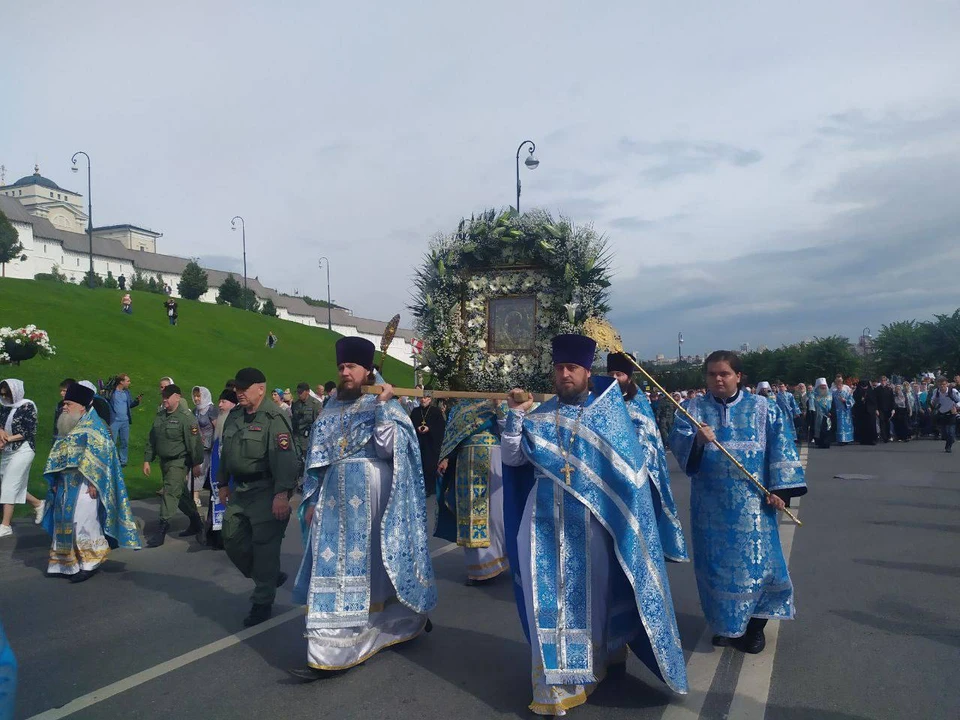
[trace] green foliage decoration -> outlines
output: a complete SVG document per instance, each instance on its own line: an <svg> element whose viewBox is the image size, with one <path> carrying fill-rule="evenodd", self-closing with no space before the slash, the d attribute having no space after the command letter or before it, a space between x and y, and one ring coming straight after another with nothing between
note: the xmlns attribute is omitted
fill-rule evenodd
<svg viewBox="0 0 960 720"><path fill-rule="evenodd" d="M577 226L563 217L555 220L548 212L537 210L522 214L491 209L461 221L454 233L436 235L415 277L415 297L411 308L418 333L426 343L424 363L431 367L434 386L445 388L499 391L516 385L544 392L552 387L550 341L555 334L579 332L586 318L604 316L608 311L608 290L610 285L609 254L606 240L590 226ZM531 352L488 353L487 303L490 299L513 295L536 296L537 304L535 349ZM570 309L574 312L573 322L569 318Z"/></svg>

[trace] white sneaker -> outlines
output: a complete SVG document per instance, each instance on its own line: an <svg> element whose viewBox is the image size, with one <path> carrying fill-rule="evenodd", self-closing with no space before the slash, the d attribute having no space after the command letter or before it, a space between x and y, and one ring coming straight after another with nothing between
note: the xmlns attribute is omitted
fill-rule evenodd
<svg viewBox="0 0 960 720"><path fill-rule="evenodd" d="M0 537L5 537L14 535L12 528L9 526L0 524Z"/></svg>
<svg viewBox="0 0 960 720"><path fill-rule="evenodd" d="M45 511L46 505L45 500L41 500L40 503L35 510L35 524L39 525L42 522Z"/></svg>

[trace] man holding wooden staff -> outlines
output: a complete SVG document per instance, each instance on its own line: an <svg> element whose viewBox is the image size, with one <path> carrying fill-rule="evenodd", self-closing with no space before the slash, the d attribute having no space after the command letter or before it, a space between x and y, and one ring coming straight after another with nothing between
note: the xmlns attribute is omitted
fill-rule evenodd
<svg viewBox="0 0 960 720"><path fill-rule="evenodd" d="M793 619L795 612L793 588L780 542L777 514L791 498L808 492L793 438L777 405L766 398L741 391L741 359L731 351L715 351L705 361L708 395L690 400L685 408L700 426L696 427L684 414L677 412L669 443L681 467L691 478L691 521L695 571L703 613L714 632L714 646L732 645L745 653L758 654L765 647L764 627L768 619ZM716 446L718 440L769 493L766 498Z"/></svg>
<svg viewBox="0 0 960 720"><path fill-rule="evenodd" d="M381 380L374 368L375 345L359 337L344 337L336 342L339 383L336 396L325 405L310 434L306 463L307 469L300 512L306 546L294 589L294 601L306 604L307 667L289 671L296 677L311 682L326 672L351 668L388 646L410 640L432 627L426 614L436 605L437 591L427 540L424 482L416 433L408 415L394 398L392 386L383 383L378 395L362 394L362 388Z"/></svg>
<svg viewBox="0 0 960 720"><path fill-rule="evenodd" d="M501 438L504 479L504 510L508 551L514 572L520 618L531 645L533 700L529 709L540 715L561 715L582 703L608 672L624 672L628 645L653 673L679 694L687 691L685 663L671 597L642 448L626 410L619 385L610 377L590 378L597 342L582 335L559 335L552 340L556 395L531 412L532 401L521 402L522 391L513 391Z"/></svg>

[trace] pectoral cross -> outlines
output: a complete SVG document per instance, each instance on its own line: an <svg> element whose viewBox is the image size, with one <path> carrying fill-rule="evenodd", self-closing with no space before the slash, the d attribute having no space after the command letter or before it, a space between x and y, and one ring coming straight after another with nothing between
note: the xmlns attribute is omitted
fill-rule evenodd
<svg viewBox="0 0 960 720"><path fill-rule="evenodd" d="M569 486L571 482L570 477L574 472L574 468L568 463L566 463L560 472L565 476L565 483Z"/></svg>
<svg viewBox="0 0 960 720"><path fill-rule="evenodd" d="M348 443L348 439L344 436L338 441L339 447L340 445L341 454L346 450Z"/></svg>

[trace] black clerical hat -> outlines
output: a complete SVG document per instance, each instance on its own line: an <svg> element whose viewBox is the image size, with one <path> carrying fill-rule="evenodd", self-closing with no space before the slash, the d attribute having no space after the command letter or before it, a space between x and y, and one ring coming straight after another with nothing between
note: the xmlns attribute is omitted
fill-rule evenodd
<svg viewBox="0 0 960 720"><path fill-rule="evenodd" d="M375 345L369 340L359 337L342 337L336 343L336 361L338 366L345 363L353 363L361 366L371 371L374 365Z"/></svg>
<svg viewBox="0 0 960 720"><path fill-rule="evenodd" d="M630 360L634 357L630 354L621 352L607 354L607 373L618 372L622 372L628 375L632 375L636 370L634 363Z"/></svg>
<svg viewBox="0 0 960 720"><path fill-rule="evenodd" d="M553 364L572 363L588 369L592 368L597 343L590 337L574 334L561 334L552 339Z"/></svg>
<svg viewBox="0 0 960 720"><path fill-rule="evenodd" d="M64 400L74 402L86 408L90 405L95 395L95 391L85 386L78 383L74 383L67 388L64 398Z"/></svg>

